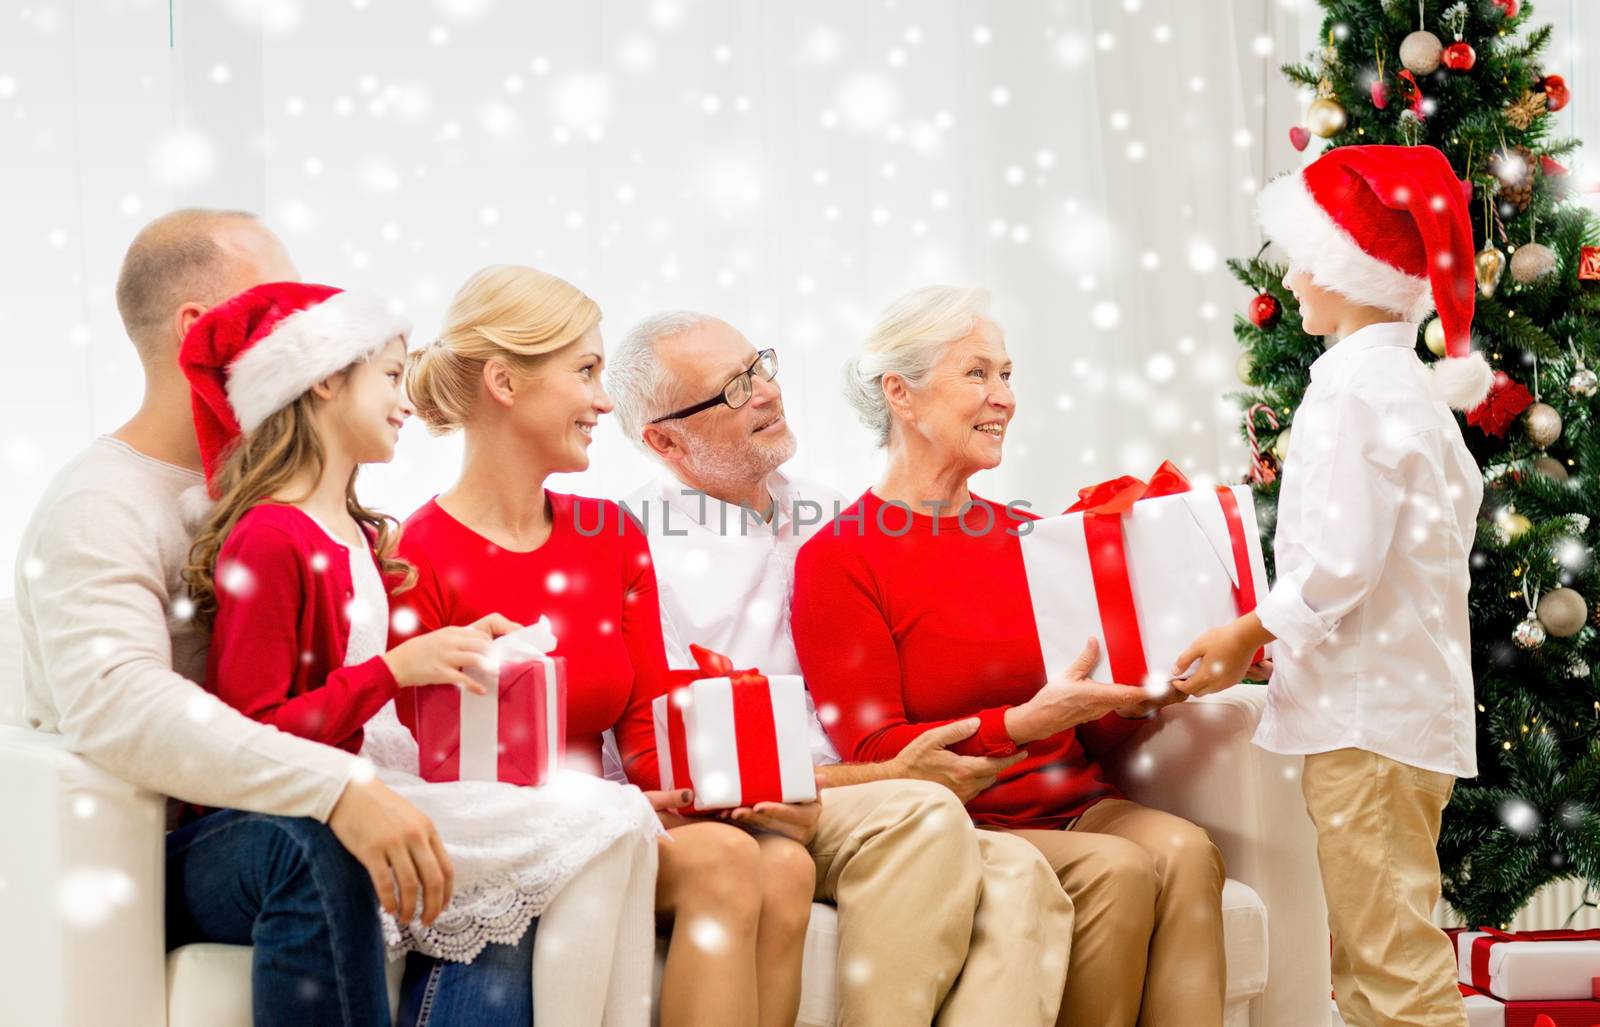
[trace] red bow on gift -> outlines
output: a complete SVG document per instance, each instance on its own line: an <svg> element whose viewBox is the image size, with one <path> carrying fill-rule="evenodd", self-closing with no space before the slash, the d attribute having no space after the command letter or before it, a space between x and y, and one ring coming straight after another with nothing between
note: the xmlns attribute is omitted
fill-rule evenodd
<svg viewBox="0 0 1600 1027"><path fill-rule="evenodd" d="M1138 501L1190 492L1193 487L1180 469L1165 460L1147 482L1132 476L1124 476L1080 489L1079 498L1065 513L1084 513L1084 527L1090 566L1113 681L1125 684L1143 685L1149 673L1131 587L1121 519ZM1216 491L1227 525L1239 584L1235 591L1235 603L1241 615L1256 608L1256 591L1243 524L1235 494L1226 486L1217 486ZM1265 652L1257 652L1255 662L1261 662Z"/></svg>

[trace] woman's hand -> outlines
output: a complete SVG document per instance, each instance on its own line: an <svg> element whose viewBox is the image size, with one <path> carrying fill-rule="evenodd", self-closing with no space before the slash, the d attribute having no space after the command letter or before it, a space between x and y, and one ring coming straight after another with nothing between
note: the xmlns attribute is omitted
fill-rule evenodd
<svg viewBox="0 0 1600 1027"><path fill-rule="evenodd" d="M400 687L410 687L446 683L454 684L477 695L487 695L486 687L466 673L465 667L482 664L489 648L491 639L487 631L474 627L446 627L407 640L382 656Z"/></svg>
<svg viewBox="0 0 1600 1027"><path fill-rule="evenodd" d="M816 800L804 803L761 802L751 807L740 807L722 813L721 818L755 831L765 831L791 839L803 845L808 845L815 835L820 818L822 803L820 797Z"/></svg>
<svg viewBox="0 0 1600 1027"><path fill-rule="evenodd" d="M1098 682L1088 676L1098 659L1098 642L1091 637L1084 649L1062 675L1049 681L1027 702L1006 711L1005 722L1009 736L1019 745L1054 735L1080 724L1096 720L1116 710L1131 707L1130 695L1140 696L1144 694L1128 686Z"/></svg>

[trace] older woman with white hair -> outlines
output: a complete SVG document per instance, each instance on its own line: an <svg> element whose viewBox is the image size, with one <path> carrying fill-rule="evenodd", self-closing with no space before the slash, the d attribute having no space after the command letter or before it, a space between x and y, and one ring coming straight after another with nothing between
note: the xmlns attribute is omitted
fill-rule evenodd
<svg viewBox="0 0 1600 1027"><path fill-rule="evenodd" d="M1058 1023L1105 1025L1220 1024L1226 983L1220 901L1225 872L1220 854L1203 830L1180 818L1127 801L1103 776L1095 756L1126 738L1160 701L1087 677L1098 656L1092 641L1070 668L1044 668L1018 539L1034 514L976 496L967 485L973 473L997 466L1017 402L1009 384L1013 366L984 290L932 285L892 303L846 371L846 393L889 457L880 480L802 548L796 560L792 632L803 672L820 708L836 710L828 731L845 760L885 761L929 729L976 715L980 730L952 751L989 756L1028 753L966 806L978 826L1017 833L1041 850L1076 907L1070 967Z"/></svg>

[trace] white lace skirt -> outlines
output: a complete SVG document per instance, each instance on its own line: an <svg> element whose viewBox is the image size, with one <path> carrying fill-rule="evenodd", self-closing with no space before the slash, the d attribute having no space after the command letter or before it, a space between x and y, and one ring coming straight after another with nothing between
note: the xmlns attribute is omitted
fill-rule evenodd
<svg viewBox="0 0 1600 1027"><path fill-rule="evenodd" d="M384 935L391 960L410 950L457 962L470 962L489 943L514 943L583 866L628 834L639 833L652 837L662 832L658 819L639 789L574 771L563 771L552 783L536 789L491 782L426 782L419 777L416 741L399 720L391 702L366 725L362 754L372 761L384 783L432 819L455 867L453 900L433 924L403 923L383 912Z"/></svg>

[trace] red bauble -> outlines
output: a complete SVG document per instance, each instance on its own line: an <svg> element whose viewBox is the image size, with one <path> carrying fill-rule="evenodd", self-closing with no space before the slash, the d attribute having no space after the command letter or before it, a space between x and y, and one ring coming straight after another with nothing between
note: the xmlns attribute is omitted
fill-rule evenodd
<svg viewBox="0 0 1600 1027"><path fill-rule="evenodd" d="M1503 17L1507 19L1516 17L1520 9L1520 4L1519 0L1493 0L1493 4L1503 12Z"/></svg>
<svg viewBox="0 0 1600 1027"><path fill-rule="evenodd" d="M1276 325L1281 316L1281 307L1277 300L1269 294L1263 293L1254 297L1249 308L1249 320L1258 328L1267 329Z"/></svg>
<svg viewBox="0 0 1600 1027"><path fill-rule="evenodd" d="M1561 75L1547 75L1540 84L1541 91L1545 92L1547 109L1552 112L1557 112L1567 106L1570 100L1570 90Z"/></svg>
<svg viewBox="0 0 1600 1027"><path fill-rule="evenodd" d="M1540 155L1541 170L1544 176L1554 178L1569 175L1568 169L1547 155Z"/></svg>
<svg viewBox="0 0 1600 1027"><path fill-rule="evenodd" d="M1289 129L1289 136L1291 143L1297 151L1304 151L1309 143L1310 137L1310 133L1308 129L1302 126L1294 126Z"/></svg>
<svg viewBox="0 0 1600 1027"><path fill-rule="evenodd" d="M1443 56L1443 64L1452 71L1470 71L1475 64L1476 54L1471 45L1463 41L1458 40L1445 48Z"/></svg>
<svg viewBox="0 0 1600 1027"><path fill-rule="evenodd" d="M1379 110L1385 110L1388 104L1388 91L1385 83L1381 78L1374 81L1371 87L1371 96L1374 107Z"/></svg>

